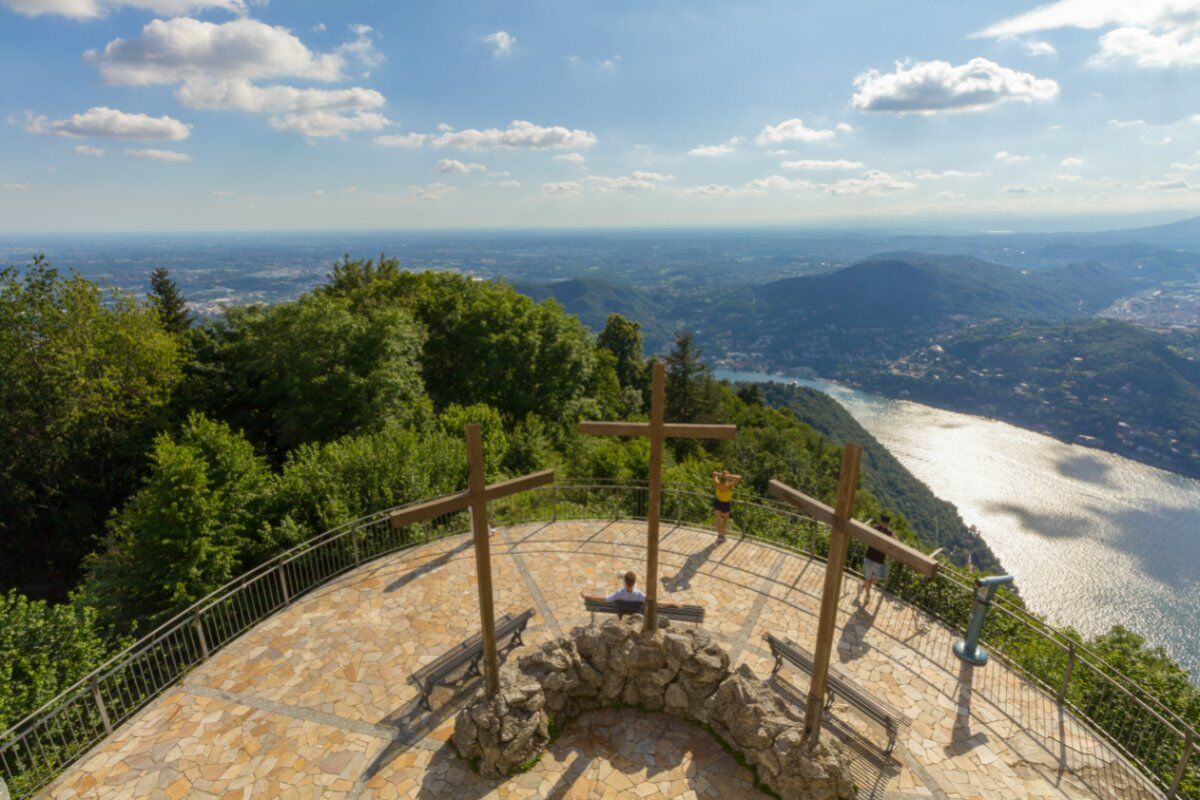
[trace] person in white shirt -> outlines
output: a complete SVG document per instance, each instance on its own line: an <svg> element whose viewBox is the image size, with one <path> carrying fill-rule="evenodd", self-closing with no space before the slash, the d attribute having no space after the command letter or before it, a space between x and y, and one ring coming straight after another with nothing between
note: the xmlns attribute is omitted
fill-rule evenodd
<svg viewBox="0 0 1200 800"><path fill-rule="evenodd" d="M636 588L636 573L629 571L624 574L624 586L606 596L592 595L581 592L581 596L586 600L598 602L645 602L645 594Z"/></svg>

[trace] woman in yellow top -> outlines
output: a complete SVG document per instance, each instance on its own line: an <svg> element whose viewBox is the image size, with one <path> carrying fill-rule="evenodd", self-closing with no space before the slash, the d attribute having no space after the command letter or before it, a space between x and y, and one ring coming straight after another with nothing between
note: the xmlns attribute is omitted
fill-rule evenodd
<svg viewBox="0 0 1200 800"><path fill-rule="evenodd" d="M713 504L718 541L724 540L731 509L733 490L742 480L741 476L732 474L723 469L712 473L712 480L715 492L715 496Z"/></svg>

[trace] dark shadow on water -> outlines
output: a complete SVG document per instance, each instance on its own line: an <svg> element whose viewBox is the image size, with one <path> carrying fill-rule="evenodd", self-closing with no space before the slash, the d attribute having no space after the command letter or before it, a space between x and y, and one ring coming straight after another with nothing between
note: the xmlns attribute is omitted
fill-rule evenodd
<svg viewBox="0 0 1200 800"><path fill-rule="evenodd" d="M1023 527L1049 539L1069 539L1095 535L1095 522L1088 517L1065 513L1050 513L1038 511L1010 502L994 502L986 505L986 512L1015 517Z"/></svg>
<svg viewBox="0 0 1200 800"><path fill-rule="evenodd" d="M1055 469L1062 476L1087 483L1099 488L1116 488L1111 475L1113 468L1112 464L1106 462L1098 456L1087 453L1071 452L1056 461Z"/></svg>

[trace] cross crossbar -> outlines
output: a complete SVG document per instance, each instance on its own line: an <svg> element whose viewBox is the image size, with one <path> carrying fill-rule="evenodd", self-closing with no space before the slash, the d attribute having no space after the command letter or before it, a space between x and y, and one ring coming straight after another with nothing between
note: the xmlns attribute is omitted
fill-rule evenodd
<svg viewBox="0 0 1200 800"><path fill-rule="evenodd" d="M463 491L422 503L408 506L392 511L390 515L391 528L397 528L468 508L472 500L471 491ZM552 483L554 479L554 470L546 470L489 485L483 491L485 501L490 501Z"/></svg>
<svg viewBox="0 0 1200 800"><path fill-rule="evenodd" d="M661 428L663 438L683 438L732 439L736 437L737 428L733 425L674 423L662 423ZM653 435L652 423L638 422L604 422L587 421L579 423L579 430L582 434L648 437Z"/></svg>
<svg viewBox="0 0 1200 800"><path fill-rule="evenodd" d="M888 536L853 518L842 521L843 528L851 537L879 550L895 560L906 565L927 578L934 577L939 567L939 561L893 537ZM798 508L816 521L833 527L837 517L833 508L777 480L771 480L768 485L768 494Z"/></svg>

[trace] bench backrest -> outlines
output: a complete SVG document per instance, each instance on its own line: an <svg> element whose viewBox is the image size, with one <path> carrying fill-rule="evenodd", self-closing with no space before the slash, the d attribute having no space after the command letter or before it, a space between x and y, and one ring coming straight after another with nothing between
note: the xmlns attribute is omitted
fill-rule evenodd
<svg viewBox="0 0 1200 800"><path fill-rule="evenodd" d="M590 612L613 613L620 615L633 614L644 614L645 602L633 601L600 601L585 599L585 610ZM675 620L703 622L705 617L705 610L703 606L694 605L670 606L658 605L658 612L660 616Z"/></svg>

